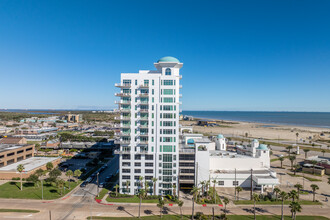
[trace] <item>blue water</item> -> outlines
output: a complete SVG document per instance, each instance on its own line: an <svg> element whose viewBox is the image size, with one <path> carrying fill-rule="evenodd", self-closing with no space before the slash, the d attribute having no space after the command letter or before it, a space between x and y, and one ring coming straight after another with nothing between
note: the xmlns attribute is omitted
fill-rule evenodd
<svg viewBox="0 0 330 220"><path fill-rule="evenodd" d="M319 127L330 128L330 112L261 112L239 111L182 111L182 114L199 118L214 119L225 120L238 121L253 122L275 124L291 125L304 126Z"/></svg>

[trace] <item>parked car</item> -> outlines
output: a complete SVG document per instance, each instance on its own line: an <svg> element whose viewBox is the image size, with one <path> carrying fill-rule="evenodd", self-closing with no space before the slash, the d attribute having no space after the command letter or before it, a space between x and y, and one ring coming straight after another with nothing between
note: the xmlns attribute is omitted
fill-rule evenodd
<svg viewBox="0 0 330 220"><path fill-rule="evenodd" d="M86 181L84 182L79 186L83 188L84 187L86 187L87 183Z"/></svg>

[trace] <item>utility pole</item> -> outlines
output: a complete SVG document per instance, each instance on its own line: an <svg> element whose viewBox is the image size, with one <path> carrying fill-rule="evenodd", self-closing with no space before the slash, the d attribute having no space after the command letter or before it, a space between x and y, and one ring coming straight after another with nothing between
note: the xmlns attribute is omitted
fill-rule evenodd
<svg viewBox="0 0 330 220"><path fill-rule="evenodd" d="M51 211L49 209L49 219L51 220Z"/></svg>
<svg viewBox="0 0 330 220"><path fill-rule="evenodd" d="M252 179L253 173L253 169L251 169L251 180L250 184L251 188L250 193L250 200L254 199L253 198L253 194L252 196L253 192L253 177Z"/></svg>
<svg viewBox="0 0 330 220"><path fill-rule="evenodd" d="M97 196L99 196L99 171L97 174Z"/></svg>
<svg viewBox="0 0 330 220"><path fill-rule="evenodd" d="M41 179L42 192L42 201L43 199L43 179Z"/></svg>
<svg viewBox="0 0 330 220"><path fill-rule="evenodd" d="M237 186L236 181L236 167L235 169L235 187L234 185L235 189L234 187L235 191L235 202L237 200L236 189Z"/></svg>

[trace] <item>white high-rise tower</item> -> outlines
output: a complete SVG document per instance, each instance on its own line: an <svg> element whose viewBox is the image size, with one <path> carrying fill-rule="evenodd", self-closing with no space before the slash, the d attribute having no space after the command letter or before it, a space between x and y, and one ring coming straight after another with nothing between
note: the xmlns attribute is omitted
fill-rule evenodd
<svg viewBox="0 0 330 220"><path fill-rule="evenodd" d="M120 191L135 195L143 185L145 189L145 183L148 182L148 192L154 193L152 178L157 178L155 192L158 195L162 195L173 194L173 185L177 185L177 181L179 162L179 129L180 89L181 87L180 82L181 76L179 73L180 69L183 65L179 60L173 57L163 57L155 63L156 71L144 70L140 70L139 73L121 73L121 83L115 85L121 89L121 92L114 94L122 99L116 102L119 104L120 116L120 132L116 134L119 136L120 150L116 151L119 156L120 168L119 173L120 187Z"/></svg>

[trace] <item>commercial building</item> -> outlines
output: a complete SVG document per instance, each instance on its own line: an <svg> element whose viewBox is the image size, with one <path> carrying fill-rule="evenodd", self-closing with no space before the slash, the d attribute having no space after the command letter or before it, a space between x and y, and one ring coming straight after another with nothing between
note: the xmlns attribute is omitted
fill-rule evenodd
<svg viewBox="0 0 330 220"><path fill-rule="evenodd" d="M22 137L5 137L1 139L0 140L0 144L21 144L19 145L23 144L27 144L27 142L26 138Z"/></svg>
<svg viewBox="0 0 330 220"><path fill-rule="evenodd" d="M68 122L75 123L81 122L82 120L82 115L78 114L73 114L69 113L69 114L64 115L62 118Z"/></svg>
<svg viewBox="0 0 330 220"><path fill-rule="evenodd" d="M26 159L34 156L34 145L16 145L4 144L0 144L0 168Z"/></svg>
<svg viewBox="0 0 330 220"><path fill-rule="evenodd" d="M172 186L177 184L177 179L179 163L179 127L180 89L180 70L183 65L179 60L173 57L163 57L154 64L157 70L141 70L137 73L121 73L121 83L115 85L122 90L114 95L121 98L116 102L119 106L120 116L120 131L116 134L119 138L117 143L120 143L120 148L116 153L120 155L120 175L119 179L121 193L126 191L126 184L130 181L127 194L135 194L141 186L139 178L143 177L144 181L151 182L153 177L158 179L155 191L157 195L173 194ZM149 192L153 192L153 184L150 184Z"/></svg>

